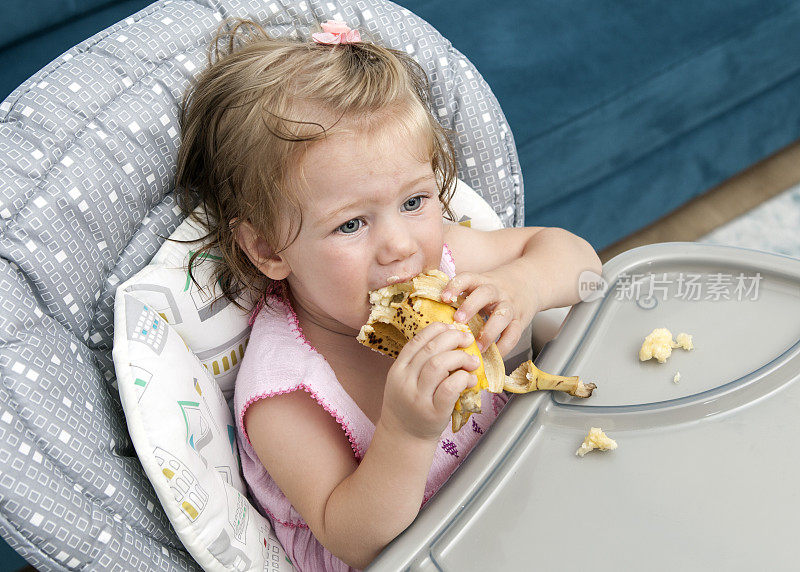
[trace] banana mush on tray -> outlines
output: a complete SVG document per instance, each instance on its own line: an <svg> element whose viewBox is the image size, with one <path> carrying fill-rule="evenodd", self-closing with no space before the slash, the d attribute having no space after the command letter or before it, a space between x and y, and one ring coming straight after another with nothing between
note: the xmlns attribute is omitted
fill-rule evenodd
<svg viewBox="0 0 800 572"><path fill-rule="evenodd" d="M435 322L454 323L453 317L461 299L448 304L441 301L441 294L449 279L447 275L438 270L430 270L419 275L406 282L394 284L370 292L371 312L367 323L361 328L357 340L364 345L395 359L406 342L429 324ZM515 393L526 393L538 390L554 390L563 391L578 397L589 397L596 386L592 383L584 384L576 377L558 376L542 372L530 361L524 362L510 376L506 376L502 356L494 343L481 354L475 341L462 351L481 357L481 364L474 373L478 380L477 384L464 390L455 404L451 417L453 433L457 431L468 421L471 413L481 413L481 400L480 391L484 389L497 393L504 390ZM485 321L477 314L464 326L477 338Z"/></svg>

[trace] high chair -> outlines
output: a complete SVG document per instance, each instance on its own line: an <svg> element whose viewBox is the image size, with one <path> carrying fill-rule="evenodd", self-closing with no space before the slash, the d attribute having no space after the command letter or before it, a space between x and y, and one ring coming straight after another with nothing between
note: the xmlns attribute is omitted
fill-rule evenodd
<svg viewBox="0 0 800 572"><path fill-rule="evenodd" d="M203 554L187 551L184 525L174 525L148 477L164 474L176 499L185 492L184 514L198 509L198 490L180 489L168 455L157 456L161 473L145 473L129 434L112 355L114 332L114 303L118 287L145 268L182 219L172 191L180 132L178 121L180 100L191 79L206 65L206 48L223 18L246 17L261 22L271 34L309 37L310 30L326 19L342 19L370 39L414 55L430 75L433 112L453 132L460 177L486 201L505 227L523 223L523 183L511 132L493 94L473 65L423 20L391 2L376 0L217 0L213 2L162 0L77 45L27 80L0 105L0 159L3 181L0 209L0 283L2 287L0 357L3 382L0 389L0 529L4 539L39 570L188 570L209 569L287 569L264 549L263 562L239 555L236 538L214 537ZM139 344L159 345L161 331L176 317L152 311ZM207 365L217 359L220 377L230 370L237 356L196 356ZM189 434L190 446L200 452L202 433ZM256 512L241 505L239 515L256 519ZM138 389L145 392L146 381L132 378ZM186 408L187 432L195 413Z"/></svg>

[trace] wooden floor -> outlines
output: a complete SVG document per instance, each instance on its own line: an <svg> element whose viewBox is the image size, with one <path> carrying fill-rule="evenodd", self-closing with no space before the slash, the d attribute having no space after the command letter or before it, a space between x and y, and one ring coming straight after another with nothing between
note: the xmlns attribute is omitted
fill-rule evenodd
<svg viewBox="0 0 800 572"><path fill-rule="evenodd" d="M796 142L696 198L647 227L598 252L603 263L622 252L646 244L674 241L693 241L755 207L759 204L800 182L800 142Z"/></svg>

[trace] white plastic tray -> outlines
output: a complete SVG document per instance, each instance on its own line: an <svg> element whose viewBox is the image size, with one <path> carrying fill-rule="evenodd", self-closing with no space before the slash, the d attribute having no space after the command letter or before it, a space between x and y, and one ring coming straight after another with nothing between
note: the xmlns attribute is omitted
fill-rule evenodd
<svg viewBox="0 0 800 572"><path fill-rule="evenodd" d="M603 298L573 306L557 337L546 345L535 362L542 370L576 376L599 385L593 396L585 400L546 392L515 397L452 478L406 530L373 563L369 570L676 570L797 570L796 535L800 527L800 453L797 446L800 433L800 260L740 248L684 243L661 243L627 251L607 263L602 273L610 288ZM665 364L638 361L638 350L645 336L658 326L694 335L695 351L676 349ZM592 425L600 427L619 444L618 450L574 455ZM685 299L690 284L700 284L690 292L701 299ZM672 381L676 371L681 373L679 384Z"/></svg>

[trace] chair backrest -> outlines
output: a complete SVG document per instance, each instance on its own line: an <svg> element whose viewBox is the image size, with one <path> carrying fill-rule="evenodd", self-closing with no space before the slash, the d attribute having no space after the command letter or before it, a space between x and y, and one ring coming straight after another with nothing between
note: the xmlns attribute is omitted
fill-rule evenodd
<svg viewBox="0 0 800 572"><path fill-rule="evenodd" d="M389 2L374 0L296 0L221 0L214 3L166 0L158 2L76 46L21 85L0 106L0 391L0 535L39 570L60 570L81 566L105 570L190 570L198 568L180 544L139 464L128 436L116 389L111 353L115 287L143 267L182 220L171 190L180 135L177 119L182 95L192 77L206 64L206 46L225 17L249 17L265 24L270 33L306 36L317 23L334 17L370 33L378 42L413 54L431 76L434 111L445 126L454 130L460 176L492 205L506 226L523 224L523 189L513 138L494 96L475 68L430 26L406 10Z"/></svg>

